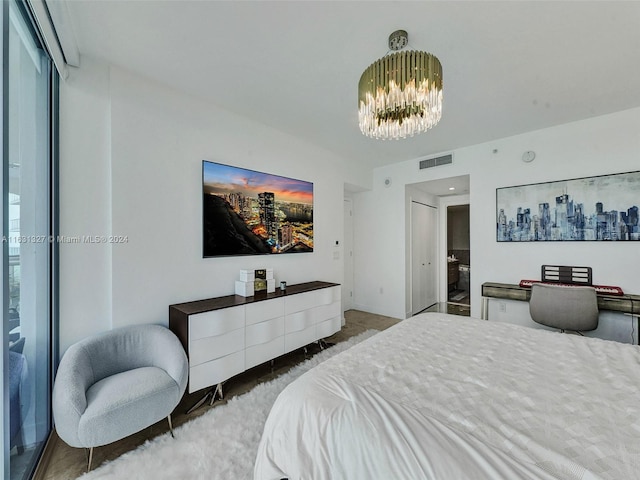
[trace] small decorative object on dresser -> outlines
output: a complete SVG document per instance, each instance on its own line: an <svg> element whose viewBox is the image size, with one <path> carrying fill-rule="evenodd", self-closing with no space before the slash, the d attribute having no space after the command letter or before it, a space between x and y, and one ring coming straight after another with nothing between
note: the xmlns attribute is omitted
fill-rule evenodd
<svg viewBox="0 0 640 480"><path fill-rule="evenodd" d="M245 282L253 282L255 279L255 271L251 270L249 270L243 269L245 270L240 270L240 281Z"/></svg>
<svg viewBox="0 0 640 480"><path fill-rule="evenodd" d="M255 281L254 292L260 292L273 293L275 290L275 281L273 275L273 268L255 269Z"/></svg>
<svg viewBox="0 0 640 480"><path fill-rule="evenodd" d="M267 283L265 279L256 278L254 282L254 293L266 292L267 288Z"/></svg>
<svg viewBox="0 0 640 480"><path fill-rule="evenodd" d="M266 275L266 269L255 269L254 291L255 293L262 292L266 292L267 288Z"/></svg>
<svg viewBox="0 0 640 480"><path fill-rule="evenodd" d="M261 269L252 270L246 269L240 270L240 280L235 282L235 294L245 297L249 297L253 296L257 293L271 293L275 292L275 281L273 277L273 268L263 268Z"/></svg>
<svg viewBox="0 0 640 480"><path fill-rule="evenodd" d="M240 296L247 297L252 297L254 294L254 280L250 281L235 281L235 294Z"/></svg>

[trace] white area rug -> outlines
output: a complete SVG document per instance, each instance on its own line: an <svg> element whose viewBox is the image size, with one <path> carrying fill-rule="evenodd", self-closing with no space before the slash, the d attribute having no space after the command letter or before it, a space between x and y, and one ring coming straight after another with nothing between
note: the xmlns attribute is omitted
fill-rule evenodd
<svg viewBox="0 0 640 480"><path fill-rule="evenodd" d="M321 352L273 380L258 385L248 392L230 399L227 404L217 406L201 416L175 429L175 440L167 433L162 435L80 477L83 480L161 479L182 480L208 480L215 479L236 480L251 479L258 445L267 416L278 395L286 385L319 363L375 334L377 330L368 330Z"/></svg>

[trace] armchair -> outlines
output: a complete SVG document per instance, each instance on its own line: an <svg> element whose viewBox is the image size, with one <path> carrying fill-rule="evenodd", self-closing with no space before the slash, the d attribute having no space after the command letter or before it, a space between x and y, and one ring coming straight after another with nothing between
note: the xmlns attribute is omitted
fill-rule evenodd
<svg viewBox="0 0 640 480"><path fill-rule="evenodd" d="M87 338L71 346L65 353L60 363L54 384L52 401L55 426L59 436L70 446L90 448L88 470L90 469L94 447L108 444L142 430L166 417L172 434L171 413L179 402L186 388L188 373L188 364L185 352L179 340L168 328L156 325L139 325L116 329Z"/></svg>

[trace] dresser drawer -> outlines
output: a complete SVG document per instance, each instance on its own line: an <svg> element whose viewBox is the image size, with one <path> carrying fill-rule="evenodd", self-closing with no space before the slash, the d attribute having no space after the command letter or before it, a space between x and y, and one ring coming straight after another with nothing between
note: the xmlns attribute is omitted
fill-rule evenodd
<svg viewBox="0 0 640 480"><path fill-rule="evenodd" d="M313 312L310 310L306 310L300 312L294 313L285 317L284 321L285 325L284 328L286 334L303 330L313 326L317 323L314 318Z"/></svg>
<svg viewBox="0 0 640 480"><path fill-rule="evenodd" d="M239 374L245 370L245 351L239 351L221 358L199 365L190 368L189 387L189 393L196 391L209 386L217 384L230 378L235 375Z"/></svg>
<svg viewBox="0 0 640 480"><path fill-rule="evenodd" d="M247 326L275 318L284 316L284 298L277 298L279 299L268 300L246 305L245 317Z"/></svg>
<svg viewBox="0 0 640 480"><path fill-rule="evenodd" d="M246 327L245 336L245 343L246 347L266 343L280 336L284 335L284 317L280 317L255 324Z"/></svg>
<svg viewBox="0 0 640 480"><path fill-rule="evenodd" d="M321 305L327 305L340 300L340 287L330 287L291 296L285 298L285 315L309 309Z"/></svg>
<svg viewBox="0 0 640 480"><path fill-rule="evenodd" d="M248 369L261 364L278 357L284 354L284 336L280 336L270 341L257 345L252 346L247 348L245 354L245 368Z"/></svg>
<svg viewBox="0 0 640 480"><path fill-rule="evenodd" d="M245 306L239 306L191 315L189 318L189 337L191 341L206 337L220 335L239 328L243 328L245 324Z"/></svg>
<svg viewBox="0 0 640 480"><path fill-rule="evenodd" d="M287 334L286 333L284 338L285 344L285 353L304 346L309 344L317 340L316 333L316 327L317 326L313 325L304 329Z"/></svg>
<svg viewBox="0 0 640 480"><path fill-rule="evenodd" d="M324 338L332 335L341 329L341 315L321 322L316 325L316 334L317 338Z"/></svg>
<svg viewBox="0 0 640 480"><path fill-rule="evenodd" d="M323 305L309 310L309 314L313 320L314 323L319 323L325 320L341 315L341 302L337 302L327 305Z"/></svg>
<svg viewBox="0 0 640 480"><path fill-rule="evenodd" d="M190 365L197 365L244 349L245 345L245 329L241 328L221 335L202 338L191 342L189 350L189 357Z"/></svg>

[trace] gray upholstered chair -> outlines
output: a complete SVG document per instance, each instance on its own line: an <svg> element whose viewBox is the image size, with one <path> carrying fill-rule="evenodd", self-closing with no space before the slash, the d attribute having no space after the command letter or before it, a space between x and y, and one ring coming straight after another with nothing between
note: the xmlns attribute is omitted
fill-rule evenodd
<svg viewBox="0 0 640 480"><path fill-rule="evenodd" d="M530 314L533 320L540 324L566 331L582 332L596 329L598 325L598 310L596 290L592 287L586 286L568 286L536 283L532 285L529 306Z"/></svg>
<svg viewBox="0 0 640 480"><path fill-rule="evenodd" d="M181 399L186 387L188 375L187 357L179 340L168 328L156 325L140 325L116 329L87 338L69 347L60 362L54 384L52 401L55 426L60 438L72 447L89 448L89 471L94 447L108 444L140 431L166 417L172 436L171 414Z"/></svg>

